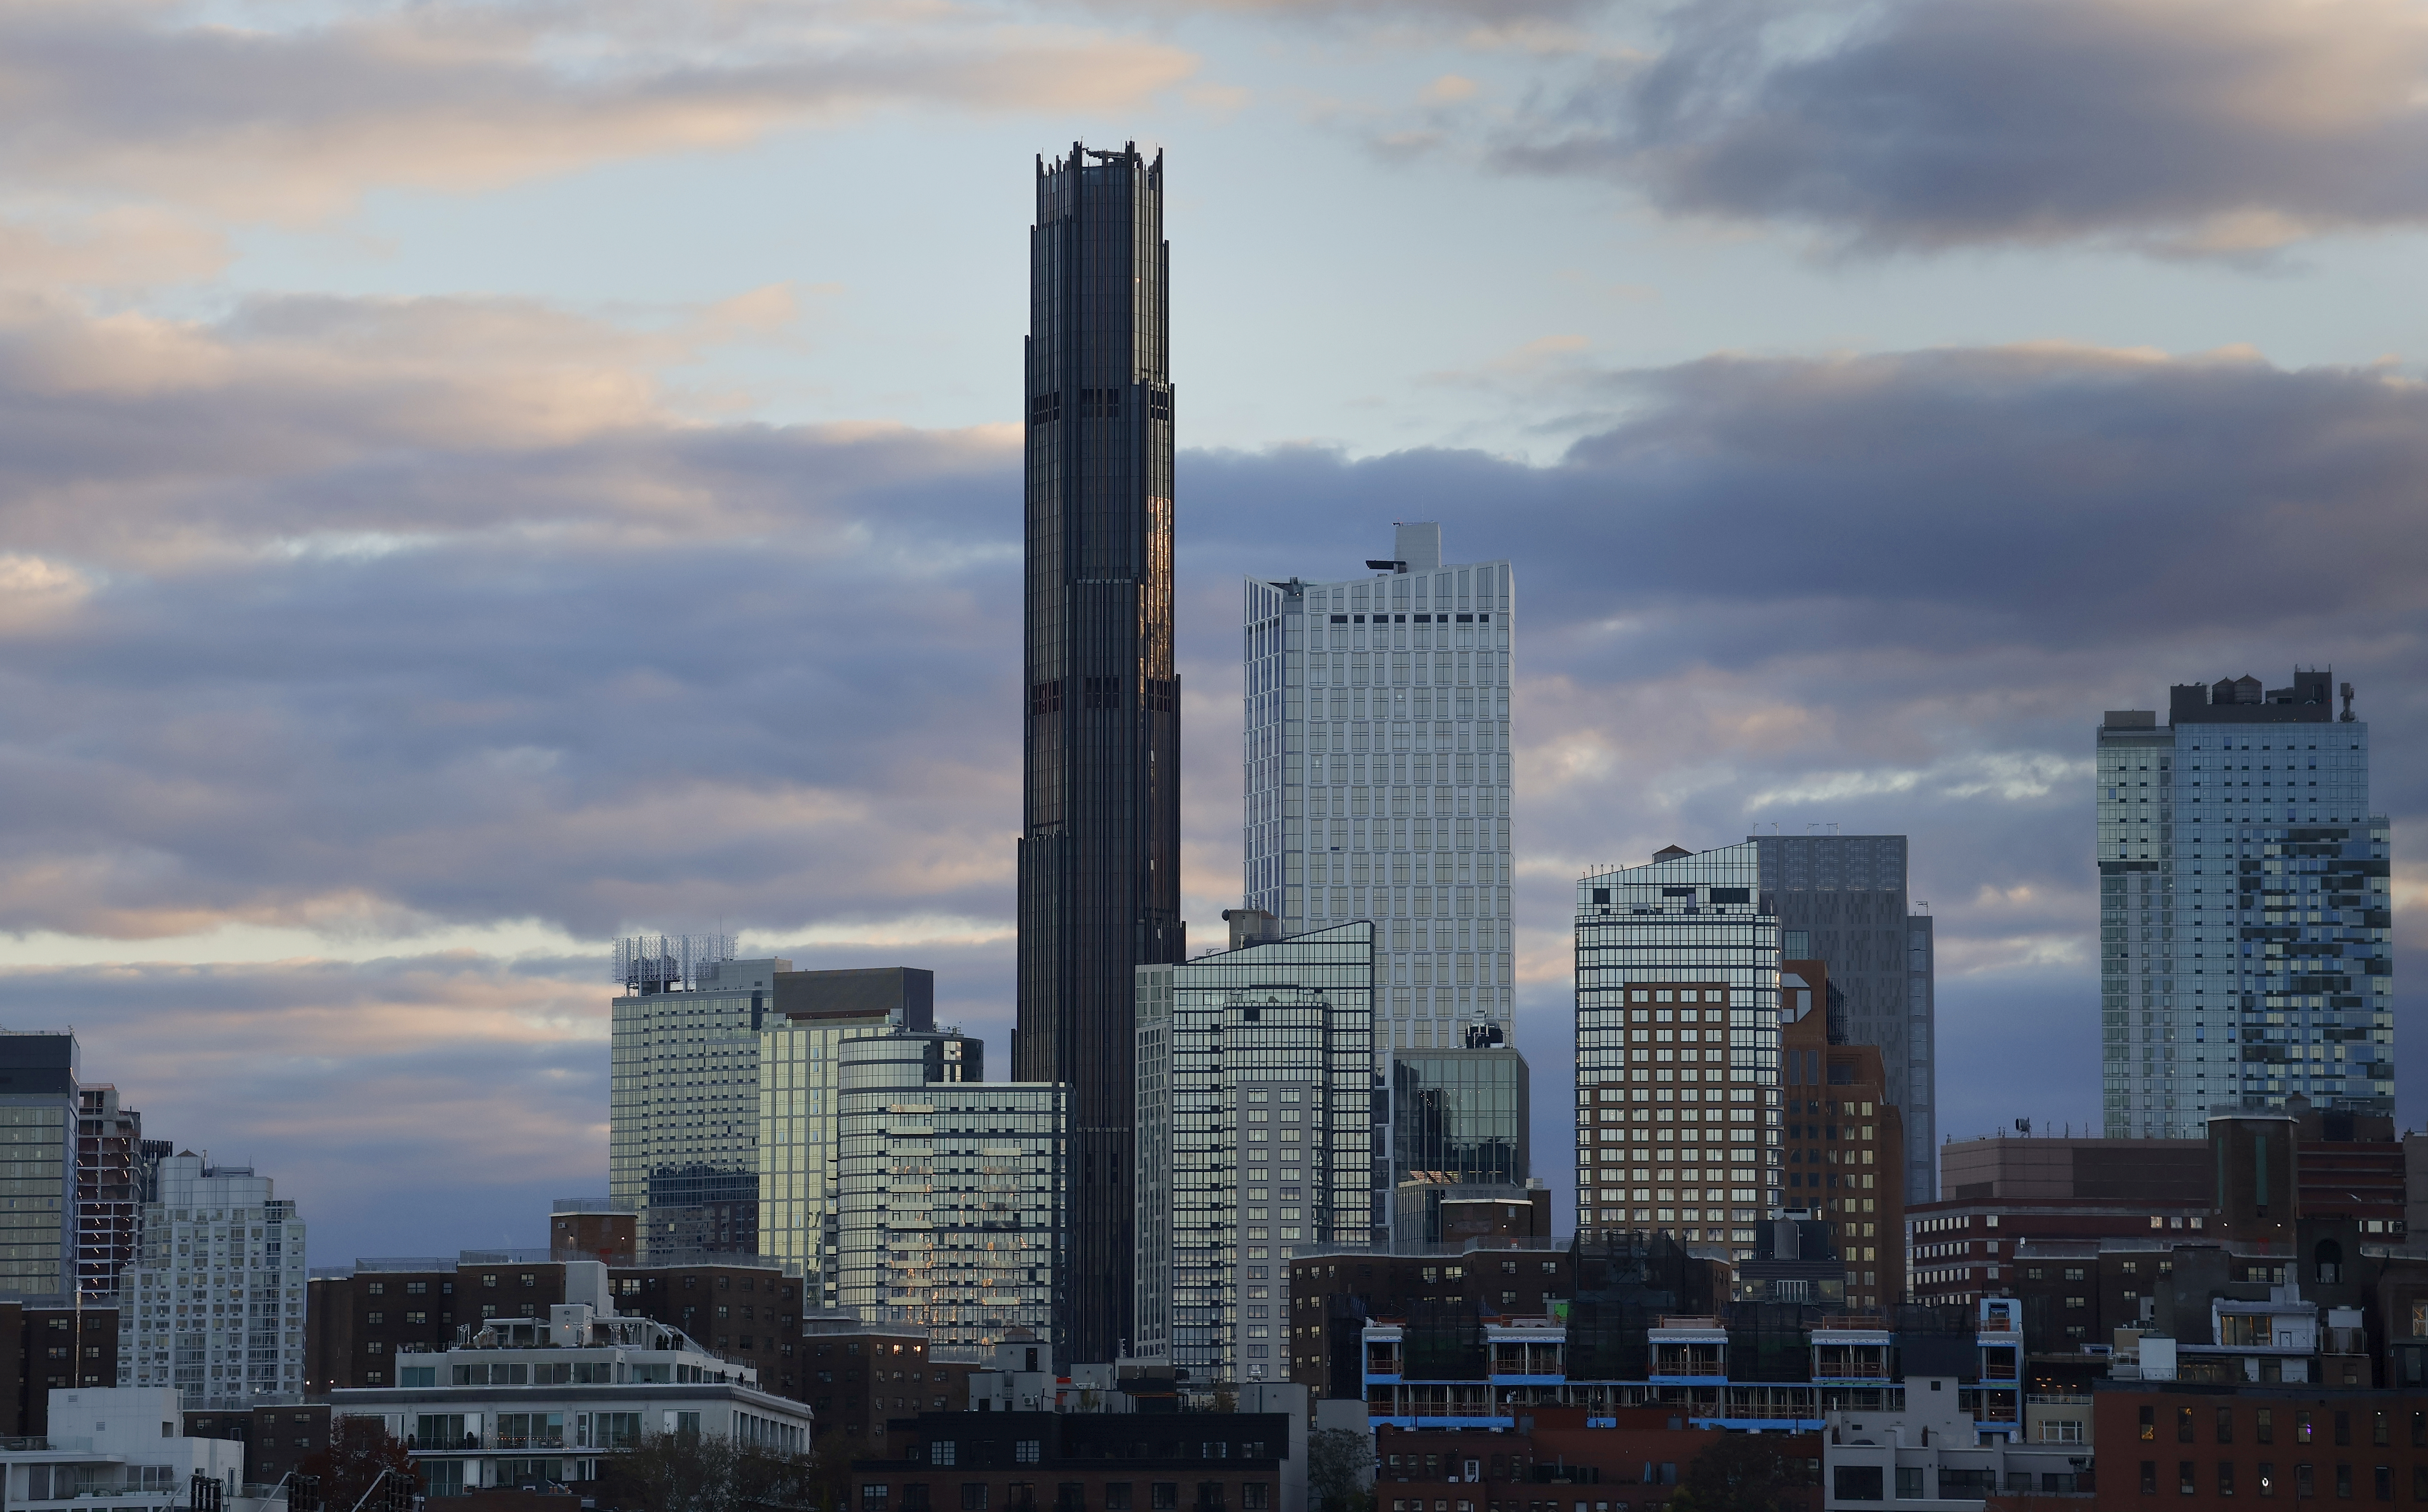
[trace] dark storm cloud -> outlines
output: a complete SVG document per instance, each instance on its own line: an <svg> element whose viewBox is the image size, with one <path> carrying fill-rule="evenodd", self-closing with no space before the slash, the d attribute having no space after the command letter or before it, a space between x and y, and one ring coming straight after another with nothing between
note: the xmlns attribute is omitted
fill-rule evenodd
<svg viewBox="0 0 2428 1512"><path fill-rule="evenodd" d="M1790 49L1780 33L1830 19L1830 11L1782 13L1733 0L1708 0L1676 11L1669 48L1655 60L1613 62L1534 113L1501 145L1502 161L1536 171L1609 176L1640 187L1670 212L1810 225L1833 240L1877 250L2111 238L2189 252L2252 253L2321 229L2411 224L2428 217L2428 119L2420 99L2428 75L2428 25L2416 8L2390 0L2297 5L2244 0L1903 0L1844 16L1833 39Z"/></svg>

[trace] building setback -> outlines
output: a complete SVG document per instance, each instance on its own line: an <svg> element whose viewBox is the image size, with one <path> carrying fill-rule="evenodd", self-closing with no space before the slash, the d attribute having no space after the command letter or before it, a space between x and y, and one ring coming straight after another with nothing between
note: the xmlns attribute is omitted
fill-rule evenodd
<svg viewBox="0 0 2428 1512"><path fill-rule="evenodd" d="M1035 222L1031 234L1031 324L1025 353L1024 825L1019 845L1017 1003L1012 1072L1017 1080L1069 1088L1070 1284L1053 1332L1075 1359L1110 1359L1128 1336L1133 1287L1133 968L1184 957L1179 885L1179 683L1173 669L1173 397L1169 370L1168 248L1163 238L1164 164L1135 150L1091 151L1075 142L1069 157L1037 165Z"/></svg>
<svg viewBox="0 0 2428 1512"><path fill-rule="evenodd" d="M2281 1109L2295 1095L2321 1108L2391 1114L2394 1088L2388 821L2370 814L2368 726L2352 714L2352 684L2342 684L2340 715L2331 672L2296 670L2290 687L2265 690L2255 677L2172 687L2166 725L2151 711L2108 711L2096 733L2097 864L2101 882L2103 1108L2107 1131L2114 1137L2197 1138L2209 1112Z"/></svg>
<svg viewBox="0 0 2428 1512"><path fill-rule="evenodd" d="M1581 1236L1652 1228L1686 1241L1731 1244L1738 1258L1750 1257L1757 1222L1779 1209L1781 1177L1779 1044L1780 938L1777 920L1760 905L1758 846L1750 842L1697 854L1667 846L1649 865L1587 874L1578 884L1575 933L1578 1224Z"/></svg>
<svg viewBox="0 0 2428 1512"><path fill-rule="evenodd" d="M1394 1049L1459 1047L1470 1022L1481 1017L1507 1039L1512 1032L1510 703L1514 585L1507 561L1443 564L1439 524L1400 523L1391 559L1368 562L1380 575L1332 582L1249 579L1244 585L1243 897L1291 935L1361 917L1377 924L1377 1059Z"/></svg>
<svg viewBox="0 0 2428 1512"><path fill-rule="evenodd" d="M1259 942L1176 965L1139 968L1140 1166L1138 1356L1170 1365L1184 1394L1205 1395L1211 1383L1277 1381L1288 1378L1288 1257L1300 1247L1374 1242L1379 1238L1373 1124L1378 1093L1373 1064L1374 925L1361 920L1289 938Z"/></svg>

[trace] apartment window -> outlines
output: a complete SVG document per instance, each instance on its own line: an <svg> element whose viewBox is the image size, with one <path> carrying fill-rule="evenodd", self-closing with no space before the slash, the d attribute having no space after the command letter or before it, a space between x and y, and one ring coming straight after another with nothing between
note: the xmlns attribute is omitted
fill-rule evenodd
<svg viewBox="0 0 2428 1512"><path fill-rule="evenodd" d="M963 1512L985 1512L988 1504L988 1488L984 1483L964 1483L961 1487L960 1504Z"/></svg>
<svg viewBox="0 0 2428 1512"><path fill-rule="evenodd" d="M1107 1483L1104 1488L1106 1512L1132 1512L1132 1487L1130 1483Z"/></svg>
<svg viewBox="0 0 2428 1512"><path fill-rule="evenodd" d="M2255 1418L2255 1441L2263 1444L2272 1443L2272 1408L2262 1407L2256 1410Z"/></svg>
<svg viewBox="0 0 2428 1512"><path fill-rule="evenodd" d="M2138 1408L2138 1437L2142 1441L2153 1441L2156 1435L2156 1407L2145 1404Z"/></svg>
<svg viewBox="0 0 2428 1512"><path fill-rule="evenodd" d="M2144 1460L2140 1462L2140 1489L2143 1495L2156 1495L2157 1488L2157 1474L2156 1461ZM1898 1494L1900 1499L1916 1499L1919 1495L1919 1471L1915 1471L1915 1491L1910 1498L1905 1484L1907 1471L1901 1467L1898 1473L1899 1482Z"/></svg>
<svg viewBox="0 0 2428 1512"><path fill-rule="evenodd" d="M2258 1496L2262 1498L2272 1498L2274 1493L2275 1469L2272 1462L2263 1461L2257 1463L2256 1476Z"/></svg>
<svg viewBox="0 0 2428 1512"><path fill-rule="evenodd" d="M2235 1467L2232 1461L2221 1460L2216 1465L2217 1495L2222 1498L2229 1498L2235 1495Z"/></svg>
<svg viewBox="0 0 2428 1512"><path fill-rule="evenodd" d="M2194 1409L2189 1405L2176 1408L2175 1438L2178 1443L2191 1443L2196 1441L2194 1419Z"/></svg>
<svg viewBox="0 0 2428 1512"><path fill-rule="evenodd" d="M2221 1406L2215 1410L2215 1441L2222 1445L2230 1444L2234 1441L2233 1408Z"/></svg>
<svg viewBox="0 0 2428 1512"><path fill-rule="evenodd" d="M1015 1444L1015 1462L1023 1464L1035 1464L1040 1462L1041 1440L1017 1440Z"/></svg>

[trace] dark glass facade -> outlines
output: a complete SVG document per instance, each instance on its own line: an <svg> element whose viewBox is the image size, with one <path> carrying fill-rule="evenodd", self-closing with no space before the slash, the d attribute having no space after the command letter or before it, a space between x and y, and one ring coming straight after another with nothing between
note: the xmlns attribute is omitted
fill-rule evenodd
<svg viewBox="0 0 2428 1512"><path fill-rule="evenodd" d="M1013 1076L1069 1086L1069 1283L1056 1333L1068 1358L1107 1361L1129 1337L1134 1278L1134 967L1183 959L1178 871L1179 689L1173 664L1173 400L1168 370L1168 251L1162 236L1163 164L1135 151L1091 152L1075 143L1069 157L1039 165L1031 255L1032 320L1025 362L1025 813L1018 868L1018 978Z"/></svg>
<svg viewBox="0 0 2428 1512"><path fill-rule="evenodd" d="M1392 1055L1393 1184L1417 1178L1453 1184L1522 1185L1528 1176L1529 1085L1527 1066L1518 1051L1507 1049L1398 1051Z"/></svg>

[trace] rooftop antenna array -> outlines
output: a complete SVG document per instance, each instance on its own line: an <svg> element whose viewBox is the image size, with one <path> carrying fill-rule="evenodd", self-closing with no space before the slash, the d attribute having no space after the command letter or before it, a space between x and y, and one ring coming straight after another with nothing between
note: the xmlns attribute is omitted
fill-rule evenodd
<svg viewBox="0 0 2428 1512"><path fill-rule="evenodd" d="M632 993L653 993L697 989L711 965L736 959L736 938L723 934L648 935L619 938L611 949L612 978Z"/></svg>

